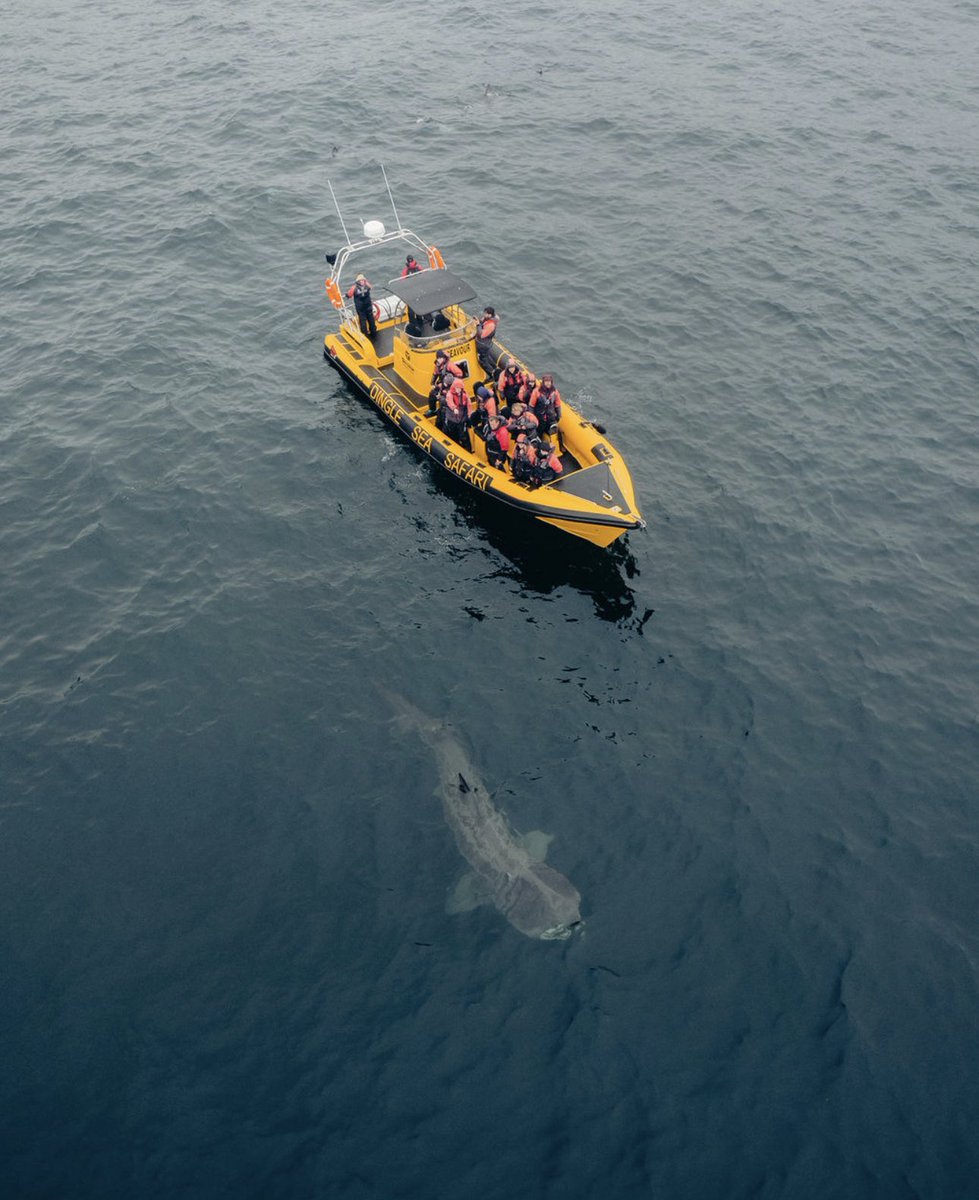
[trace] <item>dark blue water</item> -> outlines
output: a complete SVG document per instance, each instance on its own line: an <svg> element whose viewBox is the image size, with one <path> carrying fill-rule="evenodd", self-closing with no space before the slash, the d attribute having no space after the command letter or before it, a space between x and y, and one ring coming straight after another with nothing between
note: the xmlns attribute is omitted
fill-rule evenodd
<svg viewBox="0 0 979 1200"><path fill-rule="evenodd" d="M975 3L834 5L524 4L310 8L295 4L115 3L0 5L0 787L0 1195L21 1198L399 1197L944 1198L978 1194L979 620L979 438L976 431L979 235L979 8ZM631 466L650 529L604 554L506 517L436 473L322 363L324 253L341 240L327 179L349 219L389 218L383 161L402 217L502 312L504 339L610 431ZM527 940L490 909L448 916L444 900L465 867L433 795L437 773L428 749L393 722L379 684L445 721L517 829L553 833L550 859L581 890L585 933L561 944Z"/></svg>

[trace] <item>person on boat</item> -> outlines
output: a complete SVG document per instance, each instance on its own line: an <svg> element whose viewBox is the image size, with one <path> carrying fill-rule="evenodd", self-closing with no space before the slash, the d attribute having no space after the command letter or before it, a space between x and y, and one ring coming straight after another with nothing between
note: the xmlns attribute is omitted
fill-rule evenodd
<svg viewBox="0 0 979 1200"><path fill-rule="evenodd" d="M452 361L444 350L440 350L436 353L429 397L429 408L425 415L430 417L436 415L446 391L454 380L463 378L463 371L461 367Z"/></svg>
<svg viewBox="0 0 979 1200"><path fill-rule="evenodd" d="M538 385L538 381L536 375L532 372L525 372L525 381L520 389L518 396L519 401L529 407L531 403L531 398Z"/></svg>
<svg viewBox="0 0 979 1200"><path fill-rule="evenodd" d="M504 471L510 447L510 435L503 418L497 415L489 418L485 442L487 460L490 466Z"/></svg>
<svg viewBox="0 0 979 1200"><path fill-rule="evenodd" d="M472 446L468 425L472 409L470 400L461 378L455 378L442 397L440 413L441 422L440 427L446 434L466 449L472 451Z"/></svg>
<svg viewBox="0 0 979 1200"><path fill-rule="evenodd" d="M513 450L511 468L514 479L519 482L532 483L536 482L536 472L537 452L533 442L529 440L525 433L518 433L513 444Z"/></svg>
<svg viewBox="0 0 979 1200"><path fill-rule="evenodd" d="M485 439L487 435L490 419L498 415L496 402L492 392L485 384L478 384L474 390L475 408L470 419L470 426L480 438Z"/></svg>
<svg viewBox="0 0 979 1200"><path fill-rule="evenodd" d="M547 430L560 423L562 408L562 402L560 393L554 384L553 376L549 373L542 375L541 381L530 397L530 404L536 414L541 429Z"/></svg>
<svg viewBox="0 0 979 1200"><path fill-rule="evenodd" d="M345 292L348 298L352 297L358 317L361 332L373 340L376 335L377 331L371 294L371 285L363 274L358 274L353 285Z"/></svg>
<svg viewBox="0 0 979 1200"><path fill-rule="evenodd" d="M477 324L475 337L477 356L480 363L487 372L492 371L491 347L498 325L495 309L491 306L487 306L484 310L483 315Z"/></svg>
<svg viewBox="0 0 979 1200"><path fill-rule="evenodd" d="M538 435L538 422L534 412L521 402L516 402L510 408L510 415L508 421L508 428L514 437L522 433L532 440Z"/></svg>
<svg viewBox="0 0 979 1200"><path fill-rule="evenodd" d="M563 473L563 466L555 447L549 439L545 438L541 442L534 469L534 482L537 487L550 482Z"/></svg>
<svg viewBox="0 0 979 1200"><path fill-rule="evenodd" d="M496 383L498 396L502 406L510 406L518 400L520 390L526 380L515 359L509 358L497 377Z"/></svg>
<svg viewBox="0 0 979 1200"><path fill-rule="evenodd" d="M418 314L408 306L407 311L407 322L409 327L408 332L421 337L422 329L426 314ZM413 255L409 253L406 257L405 265L401 271L401 279L423 270Z"/></svg>

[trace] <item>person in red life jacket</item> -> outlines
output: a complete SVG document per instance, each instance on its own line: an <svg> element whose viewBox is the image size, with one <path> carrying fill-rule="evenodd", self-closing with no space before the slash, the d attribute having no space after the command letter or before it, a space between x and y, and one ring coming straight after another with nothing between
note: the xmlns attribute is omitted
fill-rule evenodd
<svg viewBox="0 0 979 1200"><path fill-rule="evenodd" d="M562 402L560 394L554 384L553 376L548 373L542 376L540 384L531 396L530 403L537 417L541 429L548 431L560 423L562 408Z"/></svg>
<svg viewBox="0 0 979 1200"><path fill-rule="evenodd" d="M484 310L483 315L476 327L475 342L479 362L488 373L492 370L492 360L491 353L492 341L499 326L494 307L488 306Z"/></svg>
<svg viewBox="0 0 979 1200"><path fill-rule="evenodd" d="M485 384L478 384L474 391L475 409L470 420L470 425L479 437L485 440L487 434L490 419L498 415L495 399L490 389Z"/></svg>
<svg viewBox="0 0 979 1200"><path fill-rule="evenodd" d="M529 439L534 440L538 433L538 421L533 411L519 401L511 406L508 422L508 428L514 437L522 433L526 435Z"/></svg>
<svg viewBox="0 0 979 1200"><path fill-rule="evenodd" d="M529 408L531 404L531 398L538 385L537 377L533 373L529 371L525 373L525 380L521 388L518 396L518 400Z"/></svg>
<svg viewBox="0 0 979 1200"><path fill-rule="evenodd" d="M535 469L537 458L536 448L525 433L519 433L513 444L513 452L511 466L513 477L519 482L531 483L535 482Z"/></svg>
<svg viewBox="0 0 979 1200"><path fill-rule="evenodd" d="M429 409L424 415L429 417L435 416L446 391L455 378L463 378L463 371L461 367L452 361L444 350L440 350L436 353L429 397Z"/></svg>
<svg viewBox="0 0 979 1200"><path fill-rule="evenodd" d="M490 466L504 471L510 447L510 434L501 416L494 416L489 418L485 444L487 459Z"/></svg>
<svg viewBox="0 0 979 1200"><path fill-rule="evenodd" d="M525 381L524 375L515 359L510 358L497 377L496 384L498 397L501 407L501 411L506 415L505 409L515 403L519 398L519 392Z"/></svg>
<svg viewBox="0 0 979 1200"><path fill-rule="evenodd" d="M548 439L542 439L535 466L535 474L534 481L537 487L548 483L563 473L563 466L555 448Z"/></svg>
<svg viewBox="0 0 979 1200"><path fill-rule="evenodd" d="M468 424L472 409L470 399L466 392L462 379L456 378L447 389L442 399L440 414L441 421L440 428L467 450L472 450Z"/></svg>
<svg viewBox="0 0 979 1200"><path fill-rule="evenodd" d="M353 285L345 292L348 298L352 297L358 317L361 332L373 340L377 332L371 295L371 285L363 274L358 274Z"/></svg>
<svg viewBox="0 0 979 1200"><path fill-rule="evenodd" d="M407 323L410 328L406 331L416 336L422 336L425 314L419 314L407 306ZM401 279L423 270L412 254L408 254L401 272Z"/></svg>

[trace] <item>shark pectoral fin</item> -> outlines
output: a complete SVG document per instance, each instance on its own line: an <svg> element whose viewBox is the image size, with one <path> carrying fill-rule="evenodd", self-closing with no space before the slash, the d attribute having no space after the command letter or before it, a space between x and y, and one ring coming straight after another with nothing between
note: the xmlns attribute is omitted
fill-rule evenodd
<svg viewBox="0 0 979 1200"><path fill-rule="evenodd" d="M518 839L521 845L531 860L541 862L545 860L550 842L554 836L539 830L534 830L523 835Z"/></svg>
<svg viewBox="0 0 979 1200"><path fill-rule="evenodd" d="M491 896L485 886L475 873L470 872L463 875L447 897L445 909L447 913L456 914L470 911L482 905L491 901Z"/></svg>

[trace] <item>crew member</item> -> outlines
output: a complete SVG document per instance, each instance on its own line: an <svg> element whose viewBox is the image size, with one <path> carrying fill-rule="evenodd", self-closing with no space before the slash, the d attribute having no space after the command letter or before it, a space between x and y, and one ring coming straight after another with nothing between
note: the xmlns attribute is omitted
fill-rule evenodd
<svg viewBox="0 0 979 1200"><path fill-rule="evenodd" d="M407 332L414 336L422 336L423 326L426 314L418 314L411 307L407 306ZM405 278L422 270L414 256L409 253L406 257L405 264L401 272L401 278Z"/></svg>
<svg viewBox="0 0 979 1200"><path fill-rule="evenodd" d="M373 340L377 332L376 323L374 315L370 284L363 274L358 274L353 285L345 292L348 298L353 297L355 307L358 317L361 332Z"/></svg>
<svg viewBox="0 0 979 1200"><path fill-rule="evenodd" d="M479 362L488 373L492 370L491 348L493 339L498 326L498 322L494 307L488 306L484 309L483 315L476 327L476 349Z"/></svg>

